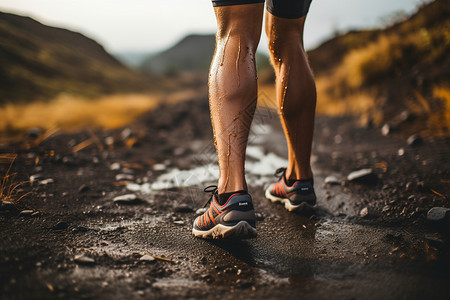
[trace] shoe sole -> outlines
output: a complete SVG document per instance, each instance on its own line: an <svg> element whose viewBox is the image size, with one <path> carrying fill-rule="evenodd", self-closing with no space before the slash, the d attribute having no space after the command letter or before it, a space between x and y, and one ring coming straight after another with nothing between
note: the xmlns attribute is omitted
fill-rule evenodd
<svg viewBox="0 0 450 300"><path fill-rule="evenodd" d="M314 209L314 207L309 204L305 202L303 202L298 205L293 205L288 198L283 198L277 197L271 194L268 188L265 193L265 197L269 200L274 203L280 203L284 204L284 207L290 212L295 211L300 212L309 211Z"/></svg>
<svg viewBox="0 0 450 300"><path fill-rule="evenodd" d="M214 227L209 230L205 231L196 230L193 228L192 232L193 236L206 239L245 239L257 237L257 233L255 228L251 226L248 222L244 221L240 221L240 222L233 226L227 226L220 224L215 225Z"/></svg>

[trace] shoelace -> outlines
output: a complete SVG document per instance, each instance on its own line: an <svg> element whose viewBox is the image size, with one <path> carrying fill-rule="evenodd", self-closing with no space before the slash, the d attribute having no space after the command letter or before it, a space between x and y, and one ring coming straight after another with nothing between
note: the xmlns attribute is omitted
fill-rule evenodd
<svg viewBox="0 0 450 300"><path fill-rule="evenodd" d="M279 168L275 171L274 176L279 178L280 180L283 177L286 171L286 168L282 167L280 168Z"/></svg>
<svg viewBox="0 0 450 300"><path fill-rule="evenodd" d="M214 195L217 194L218 190L218 189L217 185L211 185L204 188L204 192L208 193L209 191L211 194L211 195L209 199L206 203L203 208L207 207L207 205L211 202Z"/></svg>

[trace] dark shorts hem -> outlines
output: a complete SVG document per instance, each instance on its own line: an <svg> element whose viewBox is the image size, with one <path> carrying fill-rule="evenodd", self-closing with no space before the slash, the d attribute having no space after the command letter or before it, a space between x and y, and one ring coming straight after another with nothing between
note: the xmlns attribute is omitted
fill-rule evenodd
<svg viewBox="0 0 450 300"><path fill-rule="evenodd" d="M221 0L215 1L213 0L212 3L214 7L219 6L242 5L245 4L265 3L265 0Z"/></svg>
<svg viewBox="0 0 450 300"><path fill-rule="evenodd" d="M275 10L270 7L265 7L267 8L265 9L273 15L280 18L294 19L301 18L307 15L308 11L308 10L302 12L296 13L290 13L277 11Z"/></svg>

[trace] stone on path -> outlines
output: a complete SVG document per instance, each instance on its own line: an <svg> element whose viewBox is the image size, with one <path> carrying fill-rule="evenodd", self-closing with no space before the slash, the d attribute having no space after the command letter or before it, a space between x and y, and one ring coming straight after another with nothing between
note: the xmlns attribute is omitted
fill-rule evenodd
<svg viewBox="0 0 450 300"><path fill-rule="evenodd" d="M427 214L427 221L433 222L434 223L438 223L449 222L450 220L450 209L442 207L434 207L430 209Z"/></svg>
<svg viewBox="0 0 450 300"><path fill-rule="evenodd" d="M362 169L352 172L347 176L347 180L349 181L367 184L374 184L376 183L378 179L376 174L374 173L372 169L368 168L369 169Z"/></svg>
<svg viewBox="0 0 450 300"><path fill-rule="evenodd" d="M142 202L142 200L138 198L135 194L124 194L126 195L121 195L114 198L113 201L114 203L118 204L129 205L138 204Z"/></svg>

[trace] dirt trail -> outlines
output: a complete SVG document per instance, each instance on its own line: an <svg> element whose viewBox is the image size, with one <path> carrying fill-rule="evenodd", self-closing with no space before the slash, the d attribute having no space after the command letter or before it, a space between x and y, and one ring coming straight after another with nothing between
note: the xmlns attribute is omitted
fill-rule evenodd
<svg viewBox="0 0 450 300"><path fill-rule="evenodd" d="M263 185L275 179L270 168L282 166L286 149L276 113L262 109L257 112L251 132L247 167L249 187L258 215L258 238L246 241L206 241L193 238L190 234L192 221L209 196L201 188L214 181L217 171L206 99L198 99L170 108L160 108L123 130L94 132L99 141L73 154L72 149L93 136L88 132L55 135L28 149L21 143L4 146L1 152L14 152L20 154L13 166L20 180L36 179L32 186L26 184L18 194L33 191L32 196L26 197L17 205L18 210L31 209L38 214L22 217L11 209L0 213L0 299L46 298L121 299L125 297L142 298L298 298L411 299L428 297L445 298L450 277L448 227L433 227L426 222L426 212L433 206L449 206L449 139L423 138L421 146L410 147L401 135L383 137L378 129L358 128L352 119L319 117L317 121L313 163L319 207L314 214L306 216L289 213L282 206L273 204L263 197ZM371 167L379 180L370 185L347 182L346 177L351 171ZM339 184L324 184L325 178L334 174ZM137 199L120 200L115 197L133 193Z"/></svg>

